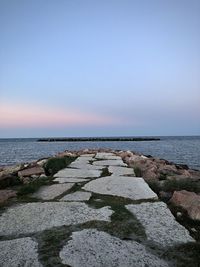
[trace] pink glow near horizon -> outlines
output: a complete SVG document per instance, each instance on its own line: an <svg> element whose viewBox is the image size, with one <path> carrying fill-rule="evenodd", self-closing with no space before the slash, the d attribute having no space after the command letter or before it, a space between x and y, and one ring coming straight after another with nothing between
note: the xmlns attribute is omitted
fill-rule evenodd
<svg viewBox="0 0 200 267"><path fill-rule="evenodd" d="M83 125L104 125L117 124L120 122L114 118L107 116L105 116L83 112L77 109L72 109L64 110L56 108L47 108L43 106L36 106L30 105L20 104L0 103L0 127L32 127L39 127L60 126Z"/></svg>

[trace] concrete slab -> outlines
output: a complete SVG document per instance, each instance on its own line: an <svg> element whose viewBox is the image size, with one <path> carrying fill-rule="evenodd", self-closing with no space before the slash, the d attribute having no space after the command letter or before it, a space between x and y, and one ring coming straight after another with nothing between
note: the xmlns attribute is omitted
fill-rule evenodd
<svg viewBox="0 0 200 267"><path fill-rule="evenodd" d="M81 162L82 163L76 162L72 162L74 163L71 163L69 167L77 169L94 170L101 170L105 167L101 166L97 166L87 163L85 164Z"/></svg>
<svg viewBox="0 0 200 267"><path fill-rule="evenodd" d="M29 203L15 206L10 208L5 212L4 212L0 218L0 236L15 235L33 233L38 232L55 227L66 225L73 225L83 223L94 220L105 221L110 221L110 217L113 212L109 207L105 207L98 209L94 209L90 207L84 203L72 202L48 202L42 203L36 202L38 203Z"/></svg>
<svg viewBox="0 0 200 267"><path fill-rule="evenodd" d="M88 201L92 195L92 193L88 192L76 191L78 192L75 192L71 194L69 194L60 199L60 201Z"/></svg>
<svg viewBox="0 0 200 267"><path fill-rule="evenodd" d="M146 199L158 199L157 195L153 192L144 180L143 178L139 178L122 176L106 176L108 177L104 177L88 182L83 188L84 190L93 192L106 195L112 195L122 197L129 198L133 200Z"/></svg>
<svg viewBox="0 0 200 267"><path fill-rule="evenodd" d="M116 166L109 166L108 170L109 170L110 173L113 173L111 174L117 176L130 175L135 176L135 174L133 168L122 167Z"/></svg>
<svg viewBox="0 0 200 267"><path fill-rule="evenodd" d="M121 157L119 156L114 155L116 154L110 153L97 153L95 157L97 159L112 160L121 160Z"/></svg>
<svg viewBox="0 0 200 267"><path fill-rule="evenodd" d="M90 181L90 179L78 178L62 178L56 177L58 178L54 179L54 182L58 182L59 184L70 183L74 183L85 182Z"/></svg>
<svg viewBox="0 0 200 267"><path fill-rule="evenodd" d="M40 187L40 188L36 193L32 194L32 197L45 200L50 200L55 198L62 194L66 191L70 189L74 186L74 183L69 183L67 184L56 184L48 186L44 186Z"/></svg>
<svg viewBox="0 0 200 267"><path fill-rule="evenodd" d="M65 178L95 178L100 177L101 173L101 171L99 170L91 170L81 169L77 169L65 168L54 175L54 177Z"/></svg>
<svg viewBox="0 0 200 267"><path fill-rule="evenodd" d="M29 237L25 237L27 238L23 238L5 241L1 241L0 244L0 266L3 267L15 267L24 266L29 267L27 266L36 267L42 267L42 265L38 260L38 254L37 252L38 244Z"/></svg>
<svg viewBox="0 0 200 267"><path fill-rule="evenodd" d="M88 157L92 158L95 157L95 154L83 154L79 156L82 157Z"/></svg>
<svg viewBox="0 0 200 267"><path fill-rule="evenodd" d="M165 203L161 202L156 202L154 203L144 203L136 205L126 205L126 208L137 217L137 218L145 228L147 239L152 241L164 247L177 245L185 243L194 241L194 239L190 236L188 231L181 225L177 222Z"/></svg>
<svg viewBox="0 0 200 267"><path fill-rule="evenodd" d="M63 248L60 253L60 257L63 264L75 267L84 267L88 266L93 267L102 267L106 266L113 267L120 267L124 266L129 267L142 267L146 266L151 267L167 267L168 265L165 261L152 254L146 250L144 246L134 241L124 241L120 239L110 235L104 232L93 229L86 229L79 232L73 232L71 238Z"/></svg>
<svg viewBox="0 0 200 267"><path fill-rule="evenodd" d="M94 165L99 166L120 166L127 167L127 164L126 164L120 159L116 160L102 160L96 161L92 164Z"/></svg>

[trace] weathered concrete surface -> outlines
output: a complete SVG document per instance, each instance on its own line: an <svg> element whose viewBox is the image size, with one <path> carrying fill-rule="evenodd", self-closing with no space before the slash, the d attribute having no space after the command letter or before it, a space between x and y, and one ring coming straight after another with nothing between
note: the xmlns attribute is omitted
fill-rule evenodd
<svg viewBox="0 0 200 267"><path fill-rule="evenodd" d="M121 157L119 156L114 155L116 154L111 153L107 153L99 152L101 153L97 153L95 157L97 159L112 160L121 160Z"/></svg>
<svg viewBox="0 0 200 267"><path fill-rule="evenodd" d="M92 153L93 154L88 153L90 154L83 154L79 156L82 157L87 157L92 158L96 155Z"/></svg>
<svg viewBox="0 0 200 267"><path fill-rule="evenodd" d="M61 178L57 177L59 178L54 179L54 182L57 182L61 184L68 183L74 183L85 182L90 181L89 179L79 178Z"/></svg>
<svg viewBox="0 0 200 267"><path fill-rule="evenodd" d="M88 182L83 188L84 190L93 192L106 195L111 195L123 197L128 198L135 200L142 199L157 199L157 195L151 190L147 184L143 179L144 178L140 178L121 176L106 176L108 177L104 177Z"/></svg>
<svg viewBox="0 0 200 267"><path fill-rule="evenodd" d="M123 267L121 266L130 267L146 267L144 266L153 267L167 267L168 265L164 260L160 259L146 250L144 246L134 241L123 241L104 232L98 231L94 229L86 229L79 232L72 233L72 238L63 248L60 253L60 257L63 264L75 267L107 267Z"/></svg>
<svg viewBox="0 0 200 267"><path fill-rule="evenodd" d="M116 166L109 166L108 170L111 174L112 172L112 175L119 176L127 175L131 175L135 176L135 174L133 168L122 167Z"/></svg>
<svg viewBox="0 0 200 267"><path fill-rule="evenodd" d="M60 201L88 201L92 195L92 193L88 192L77 191L71 194L65 195L62 199L61 197Z"/></svg>
<svg viewBox="0 0 200 267"><path fill-rule="evenodd" d="M54 175L54 177L65 178L95 178L100 177L101 173L101 171L99 170L95 170L77 169L65 168Z"/></svg>
<svg viewBox="0 0 200 267"><path fill-rule="evenodd" d="M53 199L58 196L62 194L66 191L70 189L74 186L74 183L69 183L67 184L56 184L48 186L44 186L40 187L40 188L37 192L32 195L32 197L41 199L45 200L49 200Z"/></svg>
<svg viewBox="0 0 200 267"><path fill-rule="evenodd" d="M0 266L3 267L19 267L23 266L27 267L31 266L32 267L42 267L42 266L38 260L38 255L37 250L38 246L36 242L31 239L32 238L26 237L28 238L23 238L5 241L1 241L0 244Z"/></svg>
<svg viewBox="0 0 200 267"><path fill-rule="evenodd" d="M154 203L144 203L136 205L130 204L132 205L126 205L127 209L134 214L144 227L147 235L147 239L152 241L164 247L177 245L193 241L195 240L190 236L188 231L181 225L177 222L165 203L161 202L156 202Z"/></svg>
<svg viewBox="0 0 200 267"><path fill-rule="evenodd" d="M80 169L85 170L83 169L88 170L101 170L105 167L101 166L97 166L87 163L78 162L75 162L71 163L69 167L71 168Z"/></svg>
<svg viewBox="0 0 200 267"><path fill-rule="evenodd" d="M120 159L116 160L103 160L95 161L93 164L93 165L98 166L120 166L127 167L127 164L126 164Z"/></svg>
<svg viewBox="0 0 200 267"><path fill-rule="evenodd" d="M113 212L109 207L104 207L100 209L94 209L90 207L84 203L71 202L50 202L40 203L29 203L20 205L10 208L5 212L4 212L0 218L0 236L12 235L16 235L30 233L38 232L58 226L67 225L72 225L82 223L93 220L110 221L110 217Z"/></svg>

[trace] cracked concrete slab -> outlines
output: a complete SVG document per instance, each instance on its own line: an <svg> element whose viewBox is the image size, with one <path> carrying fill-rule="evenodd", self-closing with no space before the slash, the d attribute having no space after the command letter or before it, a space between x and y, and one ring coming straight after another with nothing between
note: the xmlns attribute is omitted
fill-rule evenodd
<svg viewBox="0 0 200 267"><path fill-rule="evenodd" d="M116 154L110 153L97 153L95 157L96 159L111 160L121 160L121 157L119 156L114 155Z"/></svg>
<svg viewBox="0 0 200 267"><path fill-rule="evenodd" d="M188 230L181 225L177 222L165 203L161 202L156 202L154 203L145 203L134 205L132 204L124 206L133 214L134 214L144 227L146 232L147 239L152 241L164 247L177 245L185 243L195 241L189 234Z"/></svg>
<svg viewBox="0 0 200 267"><path fill-rule="evenodd" d="M129 198L133 200L146 199L158 199L157 195L153 192L143 178L139 178L122 176L106 176L108 177L104 177L88 182L83 188L84 190L89 191L100 194L108 195L112 195L122 197Z"/></svg>
<svg viewBox="0 0 200 267"><path fill-rule="evenodd" d="M102 267L106 266L113 267L119 267L123 266L130 267L146 267L144 266L153 267L167 267L168 265L165 261L147 251L143 245L138 243L134 241L124 241L116 237L110 235L104 232L93 229L86 229L79 232L73 232L71 238L63 248L60 253L60 257L63 264L75 267Z"/></svg>
<svg viewBox="0 0 200 267"><path fill-rule="evenodd" d="M112 175L119 176L130 175L135 176L135 174L133 168L124 167L116 166L109 166L108 170L111 174L112 172Z"/></svg>
<svg viewBox="0 0 200 267"><path fill-rule="evenodd" d="M65 168L54 175L54 177L65 178L96 178L101 176L101 171L99 170L93 170L81 169L77 169Z"/></svg>
<svg viewBox="0 0 200 267"><path fill-rule="evenodd" d="M70 183L74 183L85 182L90 181L90 179L80 178L63 178L57 177L58 178L54 179L54 182L58 182L59 184Z"/></svg>
<svg viewBox="0 0 200 267"><path fill-rule="evenodd" d="M76 192L66 195L62 198L61 197L60 201L87 201L91 198L92 194L93 193L88 192L76 191Z"/></svg>
<svg viewBox="0 0 200 267"><path fill-rule="evenodd" d="M38 258L37 247L38 249L38 244L29 237L25 237L27 238L23 238L5 241L0 241L0 266L3 267L15 267L24 266L29 267L27 266L36 267L42 267L42 265L39 261Z"/></svg>
<svg viewBox="0 0 200 267"><path fill-rule="evenodd" d="M97 166L87 163L78 162L74 162L70 164L69 167L77 169L81 169L85 170L83 169L90 170L101 170L105 167L101 166Z"/></svg>
<svg viewBox="0 0 200 267"><path fill-rule="evenodd" d="M25 234L38 232L60 226L67 225L73 225L83 223L94 220L105 221L110 221L110 217L113 212L109 207L105 207L98 209L94 209L90 207L84 203L72 202L48 202L42 203L36 202L38 203L30 203L18 205L14 207L8 208L6 212L4 212L0 218L0 236L13 235Z"/></svg>
<svg viewBox="0 0 200 267"><path fill-rule="evenodd" d="M55 198L59 196L65 192L70 189L74 186L74 183L69 183L67 184L56 184L48 186L44 186L40 187L38 191L33 194L32 193L32 197L45 200L50 200Z"/></svg>
<svg viewBox="0 0 200 267"><path fill-rule="evenodd" d="M92 164L94 165L99 166L120 166L127 167L127 163L126 165L121 159L116 159L118 160L102 160L96 161Z"/></svg>

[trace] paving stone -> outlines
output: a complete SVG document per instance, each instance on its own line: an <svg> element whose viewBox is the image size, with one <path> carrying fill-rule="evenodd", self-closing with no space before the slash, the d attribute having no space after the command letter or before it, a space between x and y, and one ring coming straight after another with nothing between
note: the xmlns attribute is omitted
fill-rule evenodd
<svg viewBox="0 0 200 267"><path fill-rule="evenodd" d="M101 166L97 166L87 163L85 164L81 162L80 163L78 162L74 162L70 164L69 167L72 168L81 169L85 170L83 169L90 170L101 170L105 167Z"/></svg>
<svg viewBox="0 0 200 267"><path fill-rule="evenodd" d="M83 188L84 190L93 192L101 194L118 196L128 198L135 200L142 199L157 199L157 195L154 193L143 179L144 178L140 178L121 176L106 176L108 177L104 177L88 182Z"/></svg>
<svg viewBox="0 0 200 267"><path fill-rule="evenodd" d="M57 182L61 184L68 183L74 183L85 182L90 181L90 179L80 178L62 178L56 177L58 178L54 179L54 182Z"/></svg>
<svg viewBox="0 0 200 267"><path fill-rule="evenodd" d="M70 189L74 186L74 183L69 183L67 184L56 184L48 186L44 186L40 187L40 188L37 192L32 195L32 197L41 199L45 200L49 200L53 199L58 196L62 194L66 191Z"/></svg>
<svg viewBox="0 0 200 267"><path fill-rule="evenodd" d="M144 266L153 267L167 267L168 265L165 261L161 259L147 251L143 245L138 243L134 241L124 241L120 239L110 235L104 232L93 229L86 229L79 232L72 232L72 238L63 248L60 253L60 257L63 264L75 267L107 267L105 266L114 267L146 267Z"/></svg>
<svg viewBox="0 0 200 267"><path fill-rule="evenodd" d="M161 202L157 202L153 203L144 203L136 205L126 205L127 209L134 214L144 227L147 235L147 239L153 241L159 245L162 245L163 247L172 246L194 241L194 239L190 236L188 231L181 225L177 222L165 203Z"/></svg>
<svg viewBox="0 0 200 267"><path fill-rule="evenodd" d="M18 205L14 207L9 208L6 212L4 212L0 218L0 236L24 234L38 232L55 227L66 225L72 225L84 223L88 221L96 220L105 221L110 221L110 217L113 212L109 207L104 207L100 209L94 209L90 207L84 203L70 202L50 202L40 203L30 203Z"/></svg>
<svg viewBox="0 0 200 267"><path fill-rule="evenodd" d="M71 194L69 194L60 199L60 201L88 201L92 195L90 192L86 192L79 191L75 192Z"/></svg>
<svg viewBox="0 0 200 267"><path fill-rule="evenodd" d="M127 175L131 175L135 176L135 174L133 168L122 167L116 166L109 166L108 170L109 170L110 173L112 173L112 175L119 176Z"/></svg>
<svg viewBox="0 0 200 267"><path fill-rule="evenodd" d="M95 178L100 177L101 173L101 171L100 170L96 170L78 169L65 168L54 175L54 177L65 178Z"/></svg>
<svg viewBox="0 0 200 267"><path fill-rule="evenodd" d="M126 164L120 159L116 160L102 160L96 161L92 164L94 165L99 166L120 166L127 167L127 164Z"/></svg>
<svg viewBox="0 0 200 267"><path fill-rule="evenodd" d="M95 157L97 159L113 160L121 160L121 157L119 156L114 155L116 154L110 153L97 153Z"/></svg>
<svg viewBox="0 0 200 267"><path fill-rule="evenodd" d="M18 267L22 266L29 267L29 266L34 267L42 267L42 264L39 263L37 250L38 246L36 242L31 239L30 237L25 237L27 238L23 238L5 241L1 241L0 244L0 266L3 267Z"/></svg>

